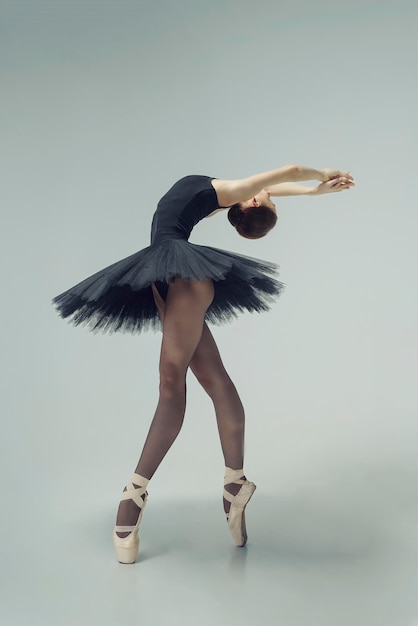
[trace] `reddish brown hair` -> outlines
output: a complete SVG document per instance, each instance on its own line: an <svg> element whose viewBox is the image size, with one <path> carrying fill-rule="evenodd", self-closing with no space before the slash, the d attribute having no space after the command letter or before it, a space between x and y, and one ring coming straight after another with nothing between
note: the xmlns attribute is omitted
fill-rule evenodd
<svg viewBox="0 0 418 626"><path fill-rule="evenodd" d="M248 210L243 211L239 203L231 206L228 212L228 220L235 228L240 235L246 238L253 239L257 239L266 235L275 225L277 221L277 215L268 207L264 205L260 205L256 207L252 207Z"/></svg>

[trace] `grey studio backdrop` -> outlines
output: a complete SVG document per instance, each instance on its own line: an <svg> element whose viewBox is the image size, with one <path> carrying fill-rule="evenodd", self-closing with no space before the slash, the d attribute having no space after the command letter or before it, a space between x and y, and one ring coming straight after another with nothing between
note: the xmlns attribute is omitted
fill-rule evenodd
<svg viewBox="0 0 418 626"><path fill-rule="evenodd" d="M291 626L411 626L417 623L417 344L417 160L416 3L406 1L300 2L253 1L23 1L1 2L0 58L2 93L1 185L2 359L2 465L1 622L9 626L47 624L249 624L257 621ZM242 177L290 163L352 170L357 186L348 192L322 197L277 198L278 226L262 241L240 240L222 213L197 225L190 240L277 262L286 290L268 314L245 314L228 326L212 328L225 363L246 408L246 474L259 486L247 514L249 546L241 551L232 547L222 508L223 463L212 404L190 374L185 426L149 486L150 499L141 527L141 553L135 566L120 566L114 559L111 533L121 492L136 465L157 401L160 334L95 335L58 318L50 298L109 264L148 245L151 218L159 197L180 177L195 172L222 178Z"/></svg>

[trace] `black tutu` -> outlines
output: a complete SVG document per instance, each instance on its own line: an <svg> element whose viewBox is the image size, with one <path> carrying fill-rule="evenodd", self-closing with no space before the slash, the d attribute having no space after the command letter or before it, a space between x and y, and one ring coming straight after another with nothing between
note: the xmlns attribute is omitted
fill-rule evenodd
<svg viewBox="0 0 418 626"><path fill-rule="evenodd" d="M152 283L159 282L167 283L177 277L193 281L211 278L214 282L215 295L212 303L206 313L206 321L216 324L228 322L244 311L255 312L268 311L271 303L278 296L285 285L277 280L278 266L272 263L212 247L193 244L181 236L174 238L171 234L170 238L163 239L99 271L51 300L61 316L75 325L85 325L93 332L126 332L137 333L147 329L158 330L161 326L151 287Z"/></svg>

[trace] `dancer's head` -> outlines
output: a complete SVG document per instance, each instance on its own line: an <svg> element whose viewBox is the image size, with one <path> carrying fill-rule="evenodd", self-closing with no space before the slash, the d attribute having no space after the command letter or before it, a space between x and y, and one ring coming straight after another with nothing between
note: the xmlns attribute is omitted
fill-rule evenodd
<svg viewBox="0 0 418 626"><path fill-rule="evenodd" d="M230 222L241 236L250 239L257 239L263 237L275 226L277 219L276 207L270 199L270 194L263 190L250 200L232 205L228 212L228 218Z"/></svg>

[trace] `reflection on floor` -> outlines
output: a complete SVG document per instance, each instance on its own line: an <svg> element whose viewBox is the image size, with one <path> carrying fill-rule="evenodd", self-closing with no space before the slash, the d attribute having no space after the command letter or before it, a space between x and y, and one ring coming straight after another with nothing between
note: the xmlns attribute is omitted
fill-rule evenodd
<svg viewBox="0 0 418 626"><path fill-rule="evenodd" d="M327 501L325 492L268 496L259 489L247 509L248 545L244 548L233 547L219 502L191 500L158 502L151 499L140 528L140 553L134 565L121 565L115 560L111 539L114 511L102 502L89 510L76 510L76 497L70 496L71 510L55 511L50 521L33 519L25 531L12 533L6 549L9 575L3 585L7 591L1 610L5 618L4 624L83 625L122 626L134 624L149 626L175 625L232 626L281 624L290 626L418 626L418 535L415 515L404 507L400 511L388 510L378 500L345 499L343 494ZM27 544L26 556L14 559L16 541L22 556L21 542Z"/></svg>

